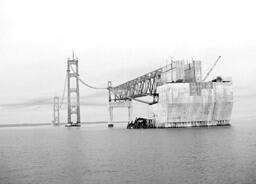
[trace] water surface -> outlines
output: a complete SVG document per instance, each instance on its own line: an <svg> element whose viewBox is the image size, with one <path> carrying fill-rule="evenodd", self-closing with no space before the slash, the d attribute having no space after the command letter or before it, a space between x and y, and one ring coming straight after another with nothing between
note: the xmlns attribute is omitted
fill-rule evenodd
<svg viewBox="0 0 256 184"><path fill-rule="evenodd" d="M38 127L0 128L0 183L7 183L30 184L41 183L73 184L84 183L153 183L190 183L194 184L203 183L256 183L256 127L253 122L246 124L241 122L229 127L201 128L159 129L135 130L126 130L124 126L118 125L113 129L109 129L104 125L89 125L78 128L52 127L50 126Z"/></svg>

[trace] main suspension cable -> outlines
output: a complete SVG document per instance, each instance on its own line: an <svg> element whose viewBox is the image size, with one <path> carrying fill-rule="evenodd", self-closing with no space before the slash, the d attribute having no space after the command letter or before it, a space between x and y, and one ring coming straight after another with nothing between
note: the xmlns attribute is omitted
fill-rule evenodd
<svg viewBox="0 0 256 184"><path fill-rule="evenodd" d="M78 77L79 81L86 86L93 89L99 90L108 89L106 88L95 87L91 85L90 85L82 80L78 75ZM72 71L75 73L76 73L72 66L71 67Z"/></svg>

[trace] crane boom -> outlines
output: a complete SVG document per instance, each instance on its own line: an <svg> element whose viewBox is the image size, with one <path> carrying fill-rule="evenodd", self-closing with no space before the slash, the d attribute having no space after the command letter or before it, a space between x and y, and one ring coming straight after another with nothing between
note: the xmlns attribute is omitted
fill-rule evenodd
<svg viewBox="0 0 256 184"><path fill-rule="evenodd" d="M220 60L221 56L219 56L213 65L203 79L204 82L208 77L218 62Z"/></svg>

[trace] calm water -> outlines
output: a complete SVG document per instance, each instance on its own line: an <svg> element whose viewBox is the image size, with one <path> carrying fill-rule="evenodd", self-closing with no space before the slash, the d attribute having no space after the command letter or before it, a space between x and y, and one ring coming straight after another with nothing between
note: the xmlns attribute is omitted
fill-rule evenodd
<svg viewBox="0 0 256 184"><path fill-rule="evenodd" d="M254 121L244 125L242 122L229 127L201 128L169 129L127 130L119 126L109 130L105 125L84 126L80 128L48 127L0 128L0 184L11 183L25 184L46 183L68 184L91 183L178 183L229 183L256 183L256 127Z"/></svg>

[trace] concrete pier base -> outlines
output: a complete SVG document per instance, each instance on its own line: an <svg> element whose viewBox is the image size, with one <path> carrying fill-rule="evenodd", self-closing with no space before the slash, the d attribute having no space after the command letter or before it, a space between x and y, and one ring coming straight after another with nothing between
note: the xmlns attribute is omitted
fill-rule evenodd
<svg viewBox="0 0 256 184"><path fill-rule="evenodd" d="M196 127L205 127L222 126L230 126L230 120L221 120L219 121L199 121L183 122L173 122L163 123L157 124L156 128L179 128Z"/></svg>

